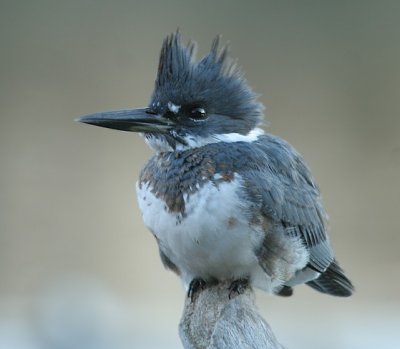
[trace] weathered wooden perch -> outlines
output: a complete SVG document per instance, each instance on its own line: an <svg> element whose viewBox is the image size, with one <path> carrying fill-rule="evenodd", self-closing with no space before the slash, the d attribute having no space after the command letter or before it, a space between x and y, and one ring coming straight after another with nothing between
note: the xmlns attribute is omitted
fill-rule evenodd
<svg viewBox="0 0 400 349"><path fill-rule="evenodd" d="M271 329L265 320L260 315L254 303L254 294L251 288L247 288L243 294L239 295L235 295L229 300L229 282L209 286L195 295L193 302L188 298L186 299L183 314L179 327L179 331L182 342L185 349L248 349L252 348L257 349L283 349L276 339Z"/></svg>

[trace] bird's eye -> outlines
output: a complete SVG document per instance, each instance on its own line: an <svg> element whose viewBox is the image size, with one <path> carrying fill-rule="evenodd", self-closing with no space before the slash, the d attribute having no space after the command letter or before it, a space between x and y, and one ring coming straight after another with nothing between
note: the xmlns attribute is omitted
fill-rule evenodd
<svg viewBox="0 0 400 349"><path fill-rule="evenodd" d="M190 116L189 116L192 120L197 121L205 120L207 118L207 114L204 108L198 107L194 107L190 112Z"/></svg>

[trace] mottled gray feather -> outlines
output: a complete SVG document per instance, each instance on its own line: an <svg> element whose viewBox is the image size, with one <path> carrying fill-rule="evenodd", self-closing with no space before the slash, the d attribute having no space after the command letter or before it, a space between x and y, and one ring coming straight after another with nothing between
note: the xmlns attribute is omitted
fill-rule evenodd
<svg viewBox="0 0 400 349"><path fill-rule="evenodd" d="M261 195L261 205L259 214L266 216L276 224L280 224L287 235L301 238L308 249L310 254L309 266L320 272L325 271L334 258L326 232L326 214L322 206L319 190L309 170L302 157L288 143L277 137L270 135L264 135L259 141L255 143L264 154L264 164L258 164L256 168L252 168L243 175L251 189Z"/></svg>

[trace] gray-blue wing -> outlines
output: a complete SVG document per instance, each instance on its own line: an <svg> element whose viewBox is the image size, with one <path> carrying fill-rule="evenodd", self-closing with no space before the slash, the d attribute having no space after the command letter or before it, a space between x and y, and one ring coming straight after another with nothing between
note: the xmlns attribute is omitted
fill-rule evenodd
<svg viewBox="0 0 400 349"><path fill-rule="evenodd" d="M263 161L244 174L247 186L252 191L252 195L258 196L261 214L269 219L276 225L281 225L287 235L301 237L310 254L309 267L319 272L324 272L334 259L333 251L330 245L326 231L326 214L322 206L319 189L316 185L308 168L303 159L291 145L275 136L266 135L257 142L258 151L262 153L264 157Z"/></svg>

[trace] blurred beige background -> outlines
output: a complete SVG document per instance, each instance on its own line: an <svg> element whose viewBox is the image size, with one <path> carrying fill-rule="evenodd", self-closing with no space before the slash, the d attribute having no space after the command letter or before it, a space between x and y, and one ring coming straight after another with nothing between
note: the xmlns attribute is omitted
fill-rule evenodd
<svg viewBox="0 0 400 349"><path fill-rule="evenodd" d="M282 343L290 349L315 348L398 348L400 321L400 236L398 227L400 199L400 1L92 1L0 0L0 186L0 348L114 348L180 348L177 327L185 295L177 277L163 269L154 239L143 225L137 208L134 187L140 169L151 154L139 136L74 123L74 118L92 112L147 105L152 88L162 38L179 26L185 38L198 41L200 55L206 52L214 36L219 33L231 43L231 55L238 59L250 83L261 96L270 125L268 130L286 139L303 153L319 182L330 218L331 238L338 257L358 290L351 299L339 299L319 294L304 286L297 288L294 298L282 299L257 292L258 305Z"/></svg>

